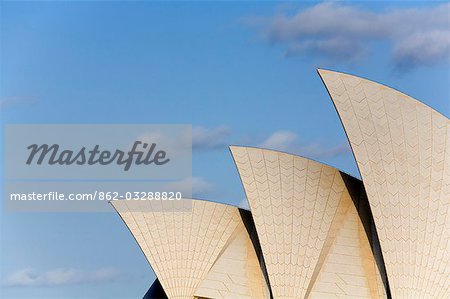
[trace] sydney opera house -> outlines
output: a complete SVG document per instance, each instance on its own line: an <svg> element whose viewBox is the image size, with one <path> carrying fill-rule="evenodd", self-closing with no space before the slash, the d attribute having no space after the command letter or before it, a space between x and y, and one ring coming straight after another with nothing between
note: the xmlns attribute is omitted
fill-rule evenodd
<svg viewBox="0 0 450 299"><path fill-rule="evenodd" d="M115 201L113 205L139 245L158 278L143 298L262 298L450 298L450 122L448 118L420 102L400 92L380 84L351 75L325 70L318 71L336 108L348 138L361 175L361 181L334 168L303 157L265 149L235 146L229 147L249 203L250 210L202 200L190 200L193 206L189 211L140 209L145 203L138 201Z"/></svg>

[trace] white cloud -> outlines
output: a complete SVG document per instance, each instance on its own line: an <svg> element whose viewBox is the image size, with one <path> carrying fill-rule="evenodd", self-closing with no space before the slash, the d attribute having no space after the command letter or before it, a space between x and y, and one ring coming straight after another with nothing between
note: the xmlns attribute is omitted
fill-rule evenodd
<svg viewBox="0 0 450 299"><path fill-rule="evenodd" d="M208 150L215 149L226 148L227 144L228 144L226 140L229 136L231 132L229 128L225 126L221 126L214 128L207 128L200 126L196 126L198 127L193 127L192 132L192 144L193 150Z"/></svg>
<svg viewBox="0 0 450 299"><path fill-rule="evenodd" d="M297 141L297 135L289 131L277 131L271 135L259 145L259 147L284 151L288 151L288 150L292 149Z"/></svg>
<svg viewBox="0 0 450 299"><path fill-rule="evenodd" d="M229 143L228 138L231 134L231 130L226 126L222 125L214 128L208 128L201 126L196 126L192 127L192 135L187 133L179 133L177 138L173 138L173 136L168 134L171 132L163 128L159 130L157 129L151 132L144 133L138 136L136 140L150 144L155 143L168 152L170 152L171 158L179 156L184 156L186 153L186 146L192 144L192 150L200 151L204 151L220 149L226 149ZM134 144L129 144L127 148L131 149ZM143 150L140 146L139 149Z"/></svg>
<svg viewBox="0 0 450 299"><path fill-rule="evenodd" d="M329 147L319 142L314 142L305 144L301 142L297 135L295 133L288 131L279 131L275 132L262 142L258 146L258 147L288 152L298 154L309 158L313 158L317 159L322 158L331 158L347 154L351 152L350 147L346 144L342 144Z"/></svg>
<svg viewBox="0 0 450 299"><path fill-rule="evenodd" d="M191 177L176 182L172 182L165 185L162 190L165 190L175 192L180 192L184 195L185 194L192 194L192 197L201 197L209 194L213 192L214 188L213 184L200 177Z"/></svg>
<svg viewBox="0 0 450 299"><path fill-rule="evenodd" d="M189 183L191 184L192 188L192 194L195 196L202 195L211 192L213 189L213 185L209 182L202 178L198 177L194 177L190 179Z"/></svg>
<svg viewBox="0 0 450 299"><path fill-rule="evenodd" d="M3 285L7 287L14 287L18 286L27 287L37 287L44 286L49 287L54 286L69 285L85 283L90 283L111 281L115 279L119 276L119 271L111 267L106 268L102 268L92 271L84 271L72 268L59 268L40 273L30 268L19 270L8 275L4 281Z"/></svg>
<svg viewBox="0 0 450 299"><path fill-rule="evenodd" d="M404 69L415 65L424 64L428 64L441 61L444 62L449 62L450 44L450 30L434 30L424 33L414 33L397 42L394 46L393 53L393 58L396 62L398 66Z"/></svg>
<svg viewBox="0 0 450 299"><path fill-rule="evenodd" d="M349 61L362 58L370 51L370 46L377 42L386 42L391 48L391 57L396 67L409 68L419 65L430 65L449 62L450 56L450 3L443 4L430 7L393 9L375 12L365 9L358 5L349 5L333 2L324 2L299 11L294 14L287 12L270 17L260 17L249 19L251 25L259 27L264 38L273 43L278 43L286 45L286 55L312 54L322 57Z"/></svg>
<svg viewBox="0 0 450 299"><path fill-rule="evenodd" d="M316 158L331 158L351 153L351 149L347 143L328 147L316 142L317 143L313 143L300 147L298 152L303 155L307 157Z"/></svg>

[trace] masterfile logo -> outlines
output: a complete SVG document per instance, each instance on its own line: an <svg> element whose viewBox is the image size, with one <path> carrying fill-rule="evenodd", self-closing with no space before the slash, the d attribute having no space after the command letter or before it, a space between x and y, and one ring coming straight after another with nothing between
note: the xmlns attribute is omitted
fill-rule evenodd
<svg viewBox="0 0 450 299"><path fill-rule="evenodd" d="M82 180L95 179L131 179L150 180L154 179L167 180L181 179L191 176L192 142L190 125L7 125L5 132L6 141L5 146L5 176L9 179L78 179Z"/></svg>
<svg viewBox="0 0 450 299"><path fill-rule="evenodd" d="M5 129L5 196L7 209L11 211L99 211L112 210L104 201L117 200L158 200L165 201L178 200L182 197L190 197L192 190L191 182L192 172L192 141L190 125L62 125L8 125Z"/></svg>
<svg viewBox="0 0 450 299"><path fill-rule="evenodd" d="M79 165L108 165L112 163L124 166L124 171L128 171L132 164L139 165L163 165L171 161L166 156L166 150L157 150L157 144L153 143L149 144L141 141L135 141L131 150L127 152L117 149L112 152L108 150L100 150L100 145L95 145L93 149L89 150L84 146L78 151L69 150L67 149L60 151L60 146L57 144L50 145L46 144L39 145L34 143L26 148L30 150L30 154L26 162L27 166L33 163L40 165L45 162L49 165L70 165L74 164ZM142 150L138 149L142 146Z"/></svg>

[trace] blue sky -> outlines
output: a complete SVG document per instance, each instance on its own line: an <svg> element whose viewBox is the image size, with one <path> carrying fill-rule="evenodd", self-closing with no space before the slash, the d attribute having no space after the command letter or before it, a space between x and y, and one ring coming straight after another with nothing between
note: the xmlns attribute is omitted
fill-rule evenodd
<svg viewBox="0 0 450 299"><path fill-rule="evenodd" d="M239 205L246 198L227 147L231 144L269 147L311 157L359 177L358 172L336 112L316 71L320 67L347 72L389 85L420 100L446 115L450 115L449 72L449 4L434 2L355 2L321 3L311 2L285 3L266 2L1 2L0 91L1 125L17 123L193 124L193 186L196 197ZM10 213L1 209L1 298L141 298L154 279L154 275L132 237L115 213Z"/></svg>

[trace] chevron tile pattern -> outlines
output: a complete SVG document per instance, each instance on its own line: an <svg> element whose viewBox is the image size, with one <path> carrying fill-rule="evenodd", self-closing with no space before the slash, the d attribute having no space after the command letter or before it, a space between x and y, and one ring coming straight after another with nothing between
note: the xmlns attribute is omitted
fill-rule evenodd
<svg viewBox="0 0 450 299"><path fill-rule="evenodd" d="M241 222L224 249L223 253L217 259L206 277L195 292L196 296L203 298L227 299L228 298L242 299L261 298L269 298L269 291L266 284L256 255L251 241L248 236L246 229Z"/></svg>
<svg viewBox="0 0 450 299"><path fill-rule="evenodd" d="M358 216L355 206L348 196L344 196L341 201L329 231L316 268L318 273L317 278L313 276L313 280L311 284L312 291L307 298L314 299L323 299L340 298L344 299L353 298L386 298L386 293L382 284L376 263L373 256L367 236Z"/></svg>
<svg viewBox="0 0 450 299"><path fill-rule="evenodd" d="M449 119L411 97L392 89L365 79L345 74L323 70L318 70L329 92L341 119L354 153L367 193L374 217L386 266L387 273L393 298L450 298L450 126Z"/></svg>
<svg viewBox="0 0 450 299"><path fill-rule="evenodd" d="M320 292L330 286L327 282L336 267L353 269L356 273L350 273L343 279L336 278L332 284L340 290L339 294L350 296L354 293L361 295L363 293L369 298L382 298L377 286L373 287L375 291L371 291L363 268L362 249L359 242L370 248L367 237L361 241L359 236L351 240L336 237L342 234L357 233L361 225L360 221L355 222L354 213L350 221L346 219L351 201L349 194L339 171L319 163L297 156L269 150L232 146L230 148L241 178L251 209L259 237L274 298L306 298L311 295L315 298L331 298L330 294ZM356 257L348 257L338 266L331 266L330 247L336 256L341 249L352 249ZM353 286L351 276L361 276L354 280L359 284ZM368 258L372 268L375 263L371 254ZM343 240L354 243L338 247Z"/></svg>
<svg viewBox="0 0 450 299"><path fill-rule="evenodd" d="M240 216L238 208L221 204L197 200L192 200L192 211L178 211L175 203L171 206L167 201L163 207L161 202L139 201L124 201L112 201L113 205L135 238L153 269L166 293L169 298L180 298L192 299L196 295L201 284L200 293L205 293L209 289L217 288L219 295L223 295L228 298L256 298L252 296L256 292L258 297L268 292L258 260ZM239 286L233 285L240 279Z"/></svg>

